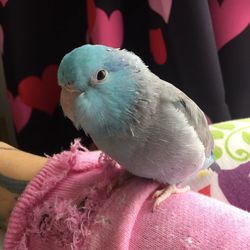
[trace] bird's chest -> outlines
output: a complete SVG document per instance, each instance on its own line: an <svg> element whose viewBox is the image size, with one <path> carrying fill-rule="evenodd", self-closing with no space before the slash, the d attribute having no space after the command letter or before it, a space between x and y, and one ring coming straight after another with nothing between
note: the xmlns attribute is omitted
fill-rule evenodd
<svg viewBox="0 0 250 250"><path fill-rule="evenodd" d="M113 159L120 163L122 165L127 165L128 161L134 154L134 153L138 147L138 143L136 139L130 136L126 137L112 136L113 137L104 138L98 137L96 138L92 138L99 149L103 151L107 154Z"/></svg>

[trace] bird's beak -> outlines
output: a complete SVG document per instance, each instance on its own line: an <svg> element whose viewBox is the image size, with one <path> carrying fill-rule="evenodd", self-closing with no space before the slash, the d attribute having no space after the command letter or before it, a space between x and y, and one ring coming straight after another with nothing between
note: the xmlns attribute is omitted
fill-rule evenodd
<svg viewBox="0 0 250 250"><path fill-rule="evenodd" d="M81 96L85 94L85 92L83 91L78 90L70 86L62 86L62 91L66 91L67 93L68 94L76 96L79 95Z"/></svg>
<svg viewBox="0 0 250 250"><path fill-rule="evenodd" d="M64 113L67 117L73 121L75 120L74 117L74 103L75 99L79 96L84 95L84 92L82 92L71 87L67 86L63 86L61 91L60 102Z"/></svg>
<svg viewBox="0 0 250 250"><path fill-rule="evenodd" d="M66 91L70 93L74 93L78 94L76 93L80 94L82 93L78 90L77 90L74 88L70 86L62 86L62 91Z"/></svg>

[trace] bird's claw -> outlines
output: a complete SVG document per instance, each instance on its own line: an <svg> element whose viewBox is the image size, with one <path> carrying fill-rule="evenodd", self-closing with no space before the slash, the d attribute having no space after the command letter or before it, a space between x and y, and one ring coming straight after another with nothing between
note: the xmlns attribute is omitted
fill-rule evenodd
<svg viewBox="0 0 250 250"><path fill-rule="evenodd" d="M182 187L178 187L175 185L170 185L165 188L160 190L158 190L153 194L153 198L155 198L155 201L153 207L153 211L155 211L159 206L162 202L171 196L171 194L175 194L184 193L190 190L190 187L188 186Z"/></svg>

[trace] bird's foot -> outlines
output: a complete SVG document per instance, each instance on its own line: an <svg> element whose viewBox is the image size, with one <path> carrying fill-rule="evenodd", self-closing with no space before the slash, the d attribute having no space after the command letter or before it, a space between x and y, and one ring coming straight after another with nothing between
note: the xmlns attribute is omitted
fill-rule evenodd
<svg viewBox="0 0 250 250"><path fill-rule="evenodd" d="M171 194L175 194L184 193L190 190L190 187L188 186L182 187L178 187L175 185L170 185L160 190L158 190L153 194L153 198L155 198L154 206L153 207L153 211L158 208L159 205L165 200L171 196Z"/></svg>

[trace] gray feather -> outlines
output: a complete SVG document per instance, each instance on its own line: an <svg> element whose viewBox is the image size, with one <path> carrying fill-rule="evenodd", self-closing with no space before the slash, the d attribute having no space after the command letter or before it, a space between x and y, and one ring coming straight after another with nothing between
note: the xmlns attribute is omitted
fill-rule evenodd
<svg viewBox="0 0 250 250"><path fill-rule="evenodd" d="M206 157L209 157L211 154L212 149L213 151L214 143L213 138L210 132L209 131L208 124L206 118L204 114L198 106L188 97L183 93L178 91L180 93L176 95L175 101L174 99L173 104L177 110L180 110L185 116L190 126L192 126L195 130L196 131L199 138L203 144L205 148L205 151Z"/></svg>

